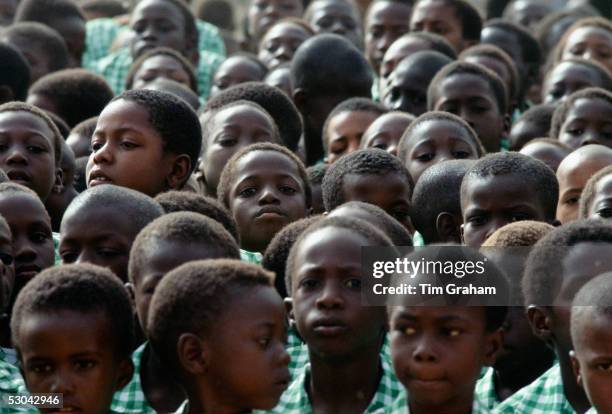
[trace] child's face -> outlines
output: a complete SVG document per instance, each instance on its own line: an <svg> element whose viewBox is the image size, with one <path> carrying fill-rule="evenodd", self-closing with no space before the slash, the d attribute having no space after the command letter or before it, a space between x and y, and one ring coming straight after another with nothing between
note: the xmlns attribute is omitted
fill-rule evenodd
<svg viewBox="0 0 612 414"><path fill-rule="evenodd" d="M43 45L30 39L18 35L8 36L2 36L2 42L14 47L21 52L28 62L30 69L30 84L33 84L37 80L50 72L51 59L45 50Z"/></svg>
<svg viewBox="0 0 612 414"><path fill-rule="evenodd" d="M13 252L11 232L9 227L0 223L0 314L4 312L10 301L11 296L15 280L15 272L13 260Z"/></svg>
<svg viewBox="0 0 612 414"><path fill-rule="evenodd" d="M492 57L484 55L473 55L467 57L463 60L467 62L481 65L497 74L503 82L510 96L513 87L512 76L509 68L502 60ZM510 98L514 98L511 95Z"/></svg>
<svg viewBox="0 0 612 414"><path fill-rule="evenodd" d="M362 33L357 12L353 6L346 2L339 2L327 0L318 0L315 6L311 7L309 15L307 19L317 34L324 33L332 33L337 34L346 38L357 47L362 46Z"/></svg>
<svg viewBox="0 0 612 414"><path fill-rule="evenodd" d="M296 50L311 35L298 25L288 22L278 24L273 27L265 34L260 43L258 56L261 61L271 70L284 63L290 62Z"/></svg>
<svg viewBox="0 0 612 414"><path fill-rule="evenodd" d="M404 116L397 114L390 114L388 115L383 115L373 122L364 133L362 139L362 148L378 148L386 151L397 157L398 144L404 131L411 123L410 119Z"/></svg>
<svg viewBox="0 0 612 414"><path fill-rule="evenodd" d="M248 10L247 21L247 29L249 34L255 41L259 41L262 35L275 23L285 17L300 17L303 10L303 6L301 0L251 0Z"/></svg>
<svg viewBox="0 0 612 414"><path fill-rule="evenodd" d="M463 36L463 27L456 10L453 6L443 1L435 0L419 1L414 9L410 22L410 30L415 32L422 31L437 34L447 39L455 48L459 52L469 46Z"/></svg>
<svg viewBox="0 0 612 414"><path fill-rule="evenodd" d="M290 68L278 68L275 70L271 70L266 77L264 81L268 85L279 88L282 91L289 97L292 98L293 94L293 89L290 76Z"/></svg>
<svg viewBox="0 0 612 414"><path fill-rule="evenodd" d="M25 284L37 274L54 264L54 247L50 220L40 200L35 199L33 195L18 193L0 195L0 213L7 221L11 230L15 272L15 286L13 294L18 293Z"/></svg>
<svg viewBox="0 0 612 414"><path fill-rule="evenodd" d="M512 58L516 65L516 67L521 79L525 82L529 69L523 57L523 52L521 44L516 35L512 32L496 26L482 28L481 37L481 43L494 45L500 48L508 54Z"/></svg>
<svg viewBox="0 0 612 414"><path fill-rule="evenodd" d="M428 42L422 39L410 36L405 36L393 43L385 53L380 68L380 77L382 82L387 80L401 60L417 52L422 51L430 50L431 46ZM381 91L385 86L381 83Z"/></svg>
<svg viewBox="0 0 612 414"><path fill-rule="evenodd" d="M180 63L175 59L166 55L155 55L145 60L134 75L132 89L142 89L146 85L160 78L172 80L184 85L190 89L190 82L188 74Z"/></svg>
<svg viewBox="0 0 612 414"><path fill-rule="evenodd" d="M292 271L292 311L300 334L308 346L310 352L316 354L321 358L331 358L346 357L373 347L379 347L385 323L385 308L361 306L361 295L362 272L361 263L361 247L370 244L366 239L352 231L329 227L314 232L300 242Z"/></svg>
<svg viewBox="0 0 612 414"><path fill-rule="evenodd" d="M214 76L211 91L211 97L230 87L242 83L252 81L261 81L264 74L260 68L253 62L248 59L237 56L227 60L219 67Z"/></svg>
<svg viewBox="0 0 612 414"><path fill-rule="evenodd" d="M578 90L593 86L601 87L599 76L590 68L570 62L562 62L554 68L552 72L547 77L544 83L544 87L542 93L543 102L549 104L554 104L563 102L570 95Z"/></svg>
<svg viewBox="0 0 612 414"><path fill-rule="evenodd" d="M290 378L288 367L290 358L285 349L287 334L287 316L282 300L274 288L261 286L244 292L250 298L247 302L234 297L226 306L226 311L213 325L209 338L204 338L206 348L210 359L206 375L211 383L215 401L204 401L204 405L218 403L228 404L230 400L234 406L229 412L241 412L252 409L269 410L276 405L281 395L288 385Z"/></svg>
<svg viewBox="0 0 612 414"><path fill-rule="evenodd" d="M380 1L372 4L366 16L365 29L365 49L366 55L375 72L378 73L385 53L392 43L403 34L409 32L409 23L411 11L411 6L397 2L389 1Z"/></svg>
<svg viewBox="0 0 612 414"><path fill-rule="evenodd" d="M113 341L117 340L108 320L109 316L102 312L78 312L65 310L51 313L29 313L22 323L19 334L22 371L29 391L33 393L63 393L63 408L88 413L107 413L115 391L121 388L131 378L133 367L129 359L121 360L115 355Z"/></svg>
<svg viewBox="0 0 612 414"><path fill-rule="evenodd" d="M511 150L519 151L528 141L537 138L539 138L548 136L548 129L544 130L537 124L529 120L521 120L514 124L509 134L509 139Z"/></svg>
<svg viewBox="0 0 612 414"><path fill-rule="evenodd" d="M390 110L406 112L415 116L419 116L427 111L427 89L435 73L426 73L423 67L415 66L407 66L403 64L397 67L391 74L386 82L385 88L382 92L382 101Z"/></svg>
<svg viewBox="0 0 612 414"><path fill-rule="evenodd" d="M431 120L420 124L413 130L407 146L407 159L402 160L415 182L428 167L441 162L456 159L478 159L478 150L471 139L467 136L467 132L459 125L453 122L445 120Z"/></svg>
<svg viewBox="0 0 612 414"><path fill-rule="evenodd" d="M275 151L253 151L238 160L235 166L236 172L235 178L230 185L229 196L229 206L238 226L242 248L252 251L264 252L268 244L275 234L286 225L307 215L304 187L297 165L287 156Z"/></svg>
<svg viewBox="0 0 612 414"><path fill-rule="evenodd" d="M568 151L553 144L542 142L538 142L526 145L518 152L530 156L543 162L551 168L555 172L556 172L561 161L568 155Z"/></svg>
<svg viewBox="0 0 612 414"><path fill-rule="evenodd" d="M85 156L89 156L91 149L91 138L83 134L71 133L66 140L67 145L71 148L75 155L75 158L79 158Z"/></svg>
<svg viewBox="0 0 612 414"><path fill-rule="evenodd" d="M264 142L278 142L275 131L275 127L270 118L259 110L247 105L238 105L220 111L209 120L213 125L207 138L208 142L201 164L209 194L216 194L217 187L222 170L232 156L242 148L255 143ZM208 126L203 125L203 130Z"/></svg>
<svg viewBox="0 0 612 414"><path fill-rule="evenodd" d="M487 152L498 152L500 148L500 141L507 134L505 114L501 113L494 93L486 80L479 76L471 74L457 74L444 79L437 85L433 110L449 112L459 116L469 123L478 135Z"/></svg>
<svg viewBox="0 0 612 414"><path fill-rule="evenodd" d="M419 306L413 307L399 306L392 310L390 318L390 336L391 353L394 369L399 380L404 386L410 396L410 404L429 408L446 407L457 404L464 405L468 401L471 405L475 383L482 367L493 363L495 354L501 343L501 335L499 331L489 333L485 330L486 325L484 309L477 307L431 307Z"/></svg>
<svg viewBox="0 0 612 414"><path fill-rule="evenodd" d="M10 180L23 185L35 191L41 200L45 201L55 185L61 183L61 173L55 162L55 151L53 143L53 133L44 120L33 114L23 111L10 111L0 113L0 168L6 172Z"/></svg>
<svg viewBox="0 0 612 414"><path fill-rule="evenodd" d="M562 58L576 57L598 61L608 68L612 72L612 33L602 28L587 26L573 31L567 40L563 49Z"/></svg>
<svg viewBox="0 0 612 414"><path fill-rule="evenodd" d="M327 131L324 131L328 146L328 154L326 160L328 164L332 164L342 156L358 150L360 146L362 136L371 123L379 116L379 114L365 111L345 111L337 114L329 121Z"/></svg>
<svg viewBox="0 0 612 414"><path fill-rule="evenodd" d="M583 98L575 101L568 113L559 133L559 140L564 143L575 149L581 146L589 144L601 144L612 148L612 103L599 99L593 99Z"/></svg>
<svg viewBox="0 0 612 414"><path fill-rule="evenodd" d="M162 138L157 130L150 124L148 111L133 101L117 100L106 106L100 115L91 143L92 150L86 168L87 183L88 187L105 184L113 184L133 189L154 197L158 193L168 189L168 178L172 171L175 156L171 154L164 154Z"/></svg>
<svg viewBox="0 0 612 414"><path fill-rule="evenodd" d="M409 230L412 228L409 215L410 203L411 194L412 190L405 178L398 174L392 172L384 175L364 174L349 174L344 177L342 189L346 201L361 201L376 205L380 207L397 220Z"/></svg>
<svg viewBox="0 0 612 414"><path fill-rule="evenodd" d="M543 2L536 2L526 1L518 1L512 2L511 10L506 10L505 15L514 22L530 30L534 30L537 23L549 14L553 12L554 8L550 5Z"/></svg>
<svg viewBox="0 0 612 414"><path fill-rule="evenodd" d="M593 218L600 218L610 220L612 220L612 174L608 174L600 179L597 183L595 187L593 200L589 208L588 217Z"/></svg>
<svg viewBox="0 0 612 414"><path fill-rule="evenodd" d="M461 197L463 221L463 239L465 245L477 248L498 229L509 223L517 221L530 220L547 222L546 212L540 203L537 194L534 189L527 186L519 176L511 174L482 178L470 177Z"/></svg>

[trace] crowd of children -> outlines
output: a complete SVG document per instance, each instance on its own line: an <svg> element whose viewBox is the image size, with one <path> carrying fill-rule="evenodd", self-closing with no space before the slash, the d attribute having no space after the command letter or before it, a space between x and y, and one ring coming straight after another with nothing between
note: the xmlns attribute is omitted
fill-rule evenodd
<svg viewBox="0 0 612 414"><path fill-rule="evenodd" d="M612 414L612 3L607 0L43 0L0 0L0 413L66 412L128 414L170 413L197 414ZM457 261L457 248L463 247L461 260L488 262L486 277L500 289L489 301L418 304L409 295L377 307L365 302L363 293L370 277L363 263L370 246L409 260ZM34 398L43 394L62 395L61 404L44 408Z"/></svg>

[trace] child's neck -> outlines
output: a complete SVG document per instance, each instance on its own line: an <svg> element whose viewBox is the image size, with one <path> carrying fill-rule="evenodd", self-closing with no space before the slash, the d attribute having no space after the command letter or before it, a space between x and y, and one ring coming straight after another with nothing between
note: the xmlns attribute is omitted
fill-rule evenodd
<svg viewBox="0 0 612 414"><path fill-rule="evenodd" d="M414 401L408 402L410 414L430 414L434 413L439 414L472 414L474 393L472 387L472 394L463 398L459 397L448 401L442 405L439 405L434 407L427 405L422 405Z"/></svg>
<svg viewBox="0 0 612 414"><path fill-rule="evenodd" d="M186 395L178 383L172 380L156 354L152 350L148 343L143 351L139 375L140 375L143 392L145 394L147 402L158 412L175 412L181 404L186 399Z"/></svg>
<svg viewBox="0 0 612 414"><path fill-rule="evenodd" d="M575 411L579 414L585 413L591 406L591 405L584 391L577 383L576 378L573 372L570 358L569 357L569 350L561 350L557 349L557 354L560 366L564 392L566 398Z"/></svg>

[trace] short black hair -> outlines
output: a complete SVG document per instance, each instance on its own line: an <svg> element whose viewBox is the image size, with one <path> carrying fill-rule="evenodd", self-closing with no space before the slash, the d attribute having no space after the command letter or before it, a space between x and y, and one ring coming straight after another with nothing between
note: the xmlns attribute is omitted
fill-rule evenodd
<svg viewBox="0 0 612 414"><path fill-rule="evenodd" d="M456 16L459 18L462 28L462 37L466 40L478 42L480 39L480 34L483 24L483 20L477 8L475 7L469 2L465 0L439 0L442 2L454 8ZM421 1L429 1L427 0L416 1L415 9Z"/></svg>
<svg viewBox="0 0 612 414"><path fill-rule="evenodd" d="M146 84L143 89L155 90L172 94L182 99L196 112L199 110L201 104L198 95L185 85L170 79L160 77L155 79L155 80Z"/></svg>
<svg viewBox="0 0 612 414"><path fill-rule="evenodd" d="M263 107L272 117L279 128L280 136L285 146L292 151L296 151L302 134L302 120L296 107L290 98L283 92L277 88L266 84L262 82L247 82L234 86L222 91L217 95L211 98L204 107L203 112L221 108L233 102L242 100L251 101Z"/></svg>
<svg viewBox="0 0 612 414"><path fill-rule="evenodd" d="M547 77L551 75L553 70L558 66L562 64L574 64L580 66L585 67L595 74L598 79L596 81L600 83L599 87L612 92L612 75L608 69L604 65L597 61L593 60L589 60L581 58L567 58L559 62L553 67L549 70L546 76Z"/></svg>
<svg viewBox="0 0 612 414"><path fill-rule="evenodd" d="M46 314L64 311L70 311L86 314L101 312L105 315L111 333L109 337L113 342L114 355L116 359L130 358L134 343L134 321L132 307L128 293L124 286L110 270L90 264L73 264L53 267L43 271L25 285L18 295L13 310L11 322L12 342L19 353L22 347L21 327L32 314Z"/></svg>
<svg viewBox="0 0 612 414"><path fill-rule="evenodd" d="M226 63L230 59L235 58L244 59L256 66L261 73L260 79L263 81L269 70L267 66L253 53L244 51L239 51L234 53L227 57L221 65L217 69L213 75L214 76L221 66Z"/></svg>
<svg viewBox="0 0 612 414"><path fill-rule="evenodd" d="M105 17L114 17L123 15L127 13L128 11L124 4L118 0L85 0L81 2L81 7L84 13L92 13L99 14Z"/></svg>
<svg viewBox="0 0 612 414"><path fill-rule="evenodd" d="M347 201L345 197L343 188L345 176L350 174L363 175L373 175L382 176L390 173L397 174L405 179L411 194L414 187L413 181L407 170L398 158L390 154L383 150L375 148L366 148L347 154L340 158L329 167L323 179L322 186L323 201L326 211L330 211Z"/></svg>
<svg viewBox="0 0 612 414"><path fill-rule="evenodd" d="M180 336L188 331L199 336L207 335L223 315L233 306L239 306L240 301L247 297L249 293L259 288L272 287L273 275L260 266L229 259L215 259L186 263L168 273L160 282L156 289L151 302L147 330L153 349L170 371L181 378L181 366L177 353L177 343ZM226 325L227 330L232 328Z"/></svg>
<svg viewBox="0 0 612 414"><path fill-rule="evenodd" d="M458 56L457 52L453 45L445 38L439 35L434 33L421 31L422 32L410 32L403 35L396 40L412 37L420 39L425 41L429 43L429 50L439 52L453 60L456 60Z"/></svg>
<svg viewBox="0 0 612 414"><path fill-rule="evenodd" d="M1 36L3 39L20 38L27 39L29 43L40 45L42 53L46 54L48 59L48 69L51 72L68 68L69 64L70 55L64 40L57 31L46 25L38 22L28 22L27 21L14 23L3 30Z"/></svg>
<svg viewBox="0 0 612 414"><path fill-rule="evenodd" d="M192 91L197 94L198 92L198 79L193 65L180 53L173 49L165 47L158 47L147 51L134 60L126 76L125 85L126 90L132 89L134 78L136 74L145 61L154 56L165 56L176 60L187 74L189 79L189 86Z"/></svg>
<svg viewBox="0 0 612 414"><path fill-rule="evenodd" d="M556 228L538 241L530 253L525 267L523 282L523 291L526 306L533 305L549 306L557 295L564 277L563 270L563 260L573 247L581 243L590 242L612 244L612 227L603 220L594 219L575 221Z"/></svg>
<svg viewBox="0 0 612 414"><path fill-rule="evenodd" d="M19 4L15 13L14 22L27 21L34 21L42 23L52 27L55 19L60 19L72 17L76 17L85 20L84 15L76 3L72 0L20 0Z"/></svg>
<svg viewBox="0 0 612 414"><path fill-rule="evenodd" d="M595 189L599 181L605 177L612 174L612 164L596 172L587 182L580 196L579 205L579 218L588 218L590 208L593 201L596 195L595 193Z"/></svg>
<svg viewBox="0 0 612 414"><path fill-rule="evenodd" d="M555 174L547 165L540 161L526 155L516 152L500 152L487 155L477 161L467 172L462 182L461 191L461 198L464 198L466 189L470 180L506 175L515 175L525 186L529 186L533 191L534 198L536 198L542 208L548 222L552 223L555 219L559 190L559 185Z"/></svg>
<svg viewBox="0 0 612 414"><path fill-rule="evenodd" d="M199 121L197 115L185 101L171 94L150 90L130 90L122 93L111 101L124 100L135 103L144 108L148 114L151 126L158 132L162 139L164 153L187 154L191 161L190 173L196 168L201 148L202 135Z"/></svg>
<svg viewBox="0 0 612 414"><path fill-rule="evenodd" d="M34 191L29 188L11 181L8 181L0 183L0 196L5 194L8 196L19 194L31 197L35 203L39 205L43 211L43 217L49 220L49 224L51 224L51 219L45 207L43 202L38 195Z"/></svg>
<svg viewBox="0 0 612 414"><path fill-rule="evenodd" d="M529 220L508 223L498 229L488 237L481 247L530 247L535 245L538 241L555 228L555 227L547 223Z"/></svg>
<svg viewBox="0 0 612 414"><path fill-rule="evenodd" d="M64 141L67 138L70 133L70 128L62 118L52 112L48 111L45 110L45 112L49 117L57 128L61 135ZM64 148L62 145L62 149Z"/></svg>
<svg viewBox="0 0 612 414"><path fill-rule="evenodd" d="M544 144L548 144L556 147L567 152L567 156L569 153L574 152L572 148L566 144L559 141L559 140L547 137L542 137L540 138L536 138L529 141L523 146L523 148L529 145L534 144L540 143Z"/></svg>
<svg viewBox="0 0 612 414"><path fill-rule="evenodd" d="M295 260L302 242L311 234L322 229L331 227L351 231L366 239L369 246L387 247L395 249L390 239L379 230L369 223L359 219L344 217L327 217L310 225L297 239L292 246L287 259L285 273L285 285L289 294L292 292L292 280L295 269Z"/></svg>
<svg viewBox="0 0 612 414"><path fill-rule="evenodd" d="M295 154L284 147L276 144L264 142L250 145L242 149L232 156L225 166L219 180L219 184L217 190L218 201L222 203L227 208L229 208L229 201L230 189L236 177L236 165L241 158L252 152L260 151L264 152L269 151L280 153L290 159L297 167L303 185L306 207L310 207L312 199L312 192L304 164Z"/></svg>
<svg viewBox="0 0 612 414"><path fill-rule="evenodd" d="M0 61L2 61L2 65L0 65L0 103L3 103L16 100L25 101L30 83L30 67L25 57L15 48L7 44L0 43ZM2 89L8 88L8 91Z"/></svg>
<svg viewBox="0 0 612 414"><path fill-rule="evenodd" d="M341 102L337 105L334 108L327 117L322 130L323 144L326 154L329 150L328 146L329 142L327 131L330 121L338 114L346 112L366 112L375 114L379 116L390 111L383 105L368 98L356 97L354 98L350 98Z"/></svg>
<svg viewBox="0 0 612 414"><path fill-rule="evenodd" d="M239 243L239 235L236 222L229 211L220 203L216 199L191 192L174 190L157 195L155 199L162 207L166 213L186 211L200 214L210 218L218 222L230 233L237 243Z"/></svg>
<svg viewBox="0 0 612 414"><path fill-rule="evenodd" d="M193 8L195 16L200 19L208 22L218 27L223 30L234 31L234 7L228 0L197 0L193 2Z"/></svg>
<svg viewBox="0 0 612 414"><path fill-rule="evenodd" d="M542 54L540 46L538 42L532 34L524 28L517 24L500 18L496 18L487 21L484 25L483 29L493 27L513 33L517 38L517 43L521 48L521 54L524 61L531 67L539 67L542 60Z"/></svg>
<svg viewBox="0 0 612 414"><path fill-rule="evenodd" d="M571 310L571 320L570 324L571 336L574 343L579 342L579 338L584 337L582 330L582 325L588 320L592 320L598 317L604 317L608 320L612 319L612 272L608 272L602 274L587 282L578 292L574 298Z"/></svg>
<svg viewBox="0 0 612 414"><path fill-rule="evenodd" d="M597 16L586 17L577 21L568 28L564 33L562 37L552 52L552 62L556 63L562 61L563 50L571 34L578 29L584 27L595 27L611 33L612 35L612 23L608 18Z"/></svg>
<svg viewBox="0 0 612 414"><path fill-rule="evenodd" d="M285 276L286 264L291 248L300 235L311 225L322 219L322 214L304 218L288 224L275 235L270 242L264 253L261 265L266 269L275 273L275 278L274 285L280 295L284 298L289 296L285 283Z"/></svg>
<svg viewBox="0 0 612 414"><path fill-rule="evenodd" d="M500 77L490 70L480 65L462 61L457 61L444 66L436 75L431 82L428 89L427 97L427 101L428 110L433 110L438 89L441 82L446 79L456 75L466 74L480 77L486 81L489 86L494 97L497 103L498 109L500 114L507 114L509 107L509 99L506 87Z"/></svg>
<svg viewBox="0 0 612 414"><path fill-rule="evenodd" d="M311 186L317 185L321 185L325 174L329 166L329 165L324 163L320 163L309 167L306 170L308 177Z"/></svg>
<svg viewBox="0 0 612 414"><path fill-rule="evenodd" d="M86 168L88 161L89 156L83 156L75 159L75 163L74 186L75 190L79 193L81 193L87 190L86 175Z"/></svg>
<svg viewBox="0 0 612 414"><path fill-rule="evenodd" d="M71 128L80 122L100 113L113 97L113 92L104 78L86 70L77 68L78 69L66 69L43 76L30 87L28 95L41 95L52 101L57 110L57 114L68 123Z"/></svg>
<svg viewBox="0 0 612 414"><path fill-rule="evenodd" d="M475 160L452 160L435 164L425 170L415 185L412 198L411 215L412 223L422 236L426 244L430 244L439 240L436 224L437 217L440 213L445 212L457 216L461 216L460 190L462 181L466 173L474 164Z"/></svg>
<svg viewBox="0 0 612 414"><path fill-rule="evenodd" d="M520 115L520 116L514 123L515 126L522 122L526 122L535 125L540 133L539 136L547 136L549 131L550 131L552 119L556 106L548 104L540 104L532 107ZM525 142L514 139L510 134L509 145L510 150L517 151L521 149L528 141Z"/></svg>
<svg viewBox="0 0 612 414"><path fill-rule="evenodd" d="M584 17L596 16L598 13L594 8L584 3L583 5L569 9L559 10L544 17L536 26L534 32L534 37L537 39L542 51L542 56L548 56L552 59L551 53L550 53L563 35L563 32L559 31L555 38L550 38L549 35L552 28L559 24L564 25L566 29L570 27L575 22Z"/></svg>
<svg viewBox="0 0 612 414"><path fill-rule="evenodd" d="M556 108L553 114L549 136L555 139L559 138L562 128L572 107L576 101L580 99L603 100L612 106L612 93L601 88L593 87L578 90L572 94L562 103Z"/></svg>

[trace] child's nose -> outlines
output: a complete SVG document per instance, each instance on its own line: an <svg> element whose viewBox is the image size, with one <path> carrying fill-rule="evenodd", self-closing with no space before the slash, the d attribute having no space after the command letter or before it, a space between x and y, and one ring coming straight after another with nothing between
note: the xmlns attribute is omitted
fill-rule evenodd
<svg viewBox="0 0 612 414"><path fill-rule="evenodd" d="M431 343L425 335L418 343L413 353L413 357L416 362L423 363L430 363L437 362L438 358L435 352Z"/></svg>
<svg viewBox="0 0 612 414"><path fill-rule="evenodd" d="M112 152L110 151L109 144L105 144L90 155L93 156L93 160L94 164L97 164L108 163L112 161Z"/></svg>
<svg viewBox="0 0 612 414"><path fill-rule="evenodd" d="M18 164L27 163L27 158L22 150L19 148L13 147L15 148L12 148L7 158L7 163L11 164L18 163Z"/></svg>
<svg viewBox="0 0 612 414"><path fill-rule="evenodd" d="M317 306L325 308L338 308L342 307L343 301L342 296L339 291L339 288L332 283L328 283L322 290L320 295L317 301Z"/></svg>
<svg viewBox="0 0 612 414"><path fill-rule="evenodd" d="M276 189L272 188L272 186L267 186L262 189L260 200L259 199L260 203L267 204L272 203L276 203L280 200L279 199Z"/></svg>
<svg viewBox="0 0 612 414"><path fill-rule="evenodd" d="M57 370L53 378L49 392L54 393L59 393L67 395L73 394L75 389L74 382L69 374L63 370Z"/></svg>

